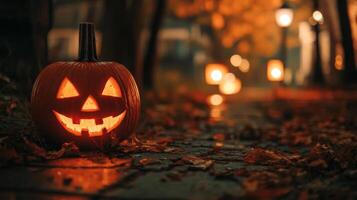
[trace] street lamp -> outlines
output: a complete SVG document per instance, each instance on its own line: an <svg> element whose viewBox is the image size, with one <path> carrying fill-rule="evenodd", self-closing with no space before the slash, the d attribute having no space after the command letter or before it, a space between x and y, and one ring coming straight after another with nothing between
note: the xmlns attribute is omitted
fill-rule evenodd
<svg viewBox="0 0 357 200"><path fill-rule="evenodd" d="M314 0L313 3L313 7L314 11L312 15L312 19L314 20L313 28L315 33L315 44L314 42L315 48L315 57L314 61L312 74L311 79L312 77L312 83L316 85L320 85L324 83L324 79L322 69L321 57L320 48L320 40L319 36L320 30L320 26L323 22L323 16L321 12L319 10L319 2L318 0Z"/></svg>
<svg viewBox="0 0 357 200"><path fill-rule="evenodd" d="M282 58L281 58L284 64L284 67L286 67L286 63L287 59L286 60L287 52L287 44L286 46L287 40L287 32L288 28L291 24L293 20L293 11L285 1L279 9L277 9L275 14L276 22L281 28L282 26L282 37L281 54Z"/></svg>
<svg viewBox="0 0 357 200"><path fill-rule="evenodd" d="M284 3L280 8L276 10L275 16L277 24L281 27L287 27L291 25L293 18L293 10L289 7L287 3Z"/></svg>

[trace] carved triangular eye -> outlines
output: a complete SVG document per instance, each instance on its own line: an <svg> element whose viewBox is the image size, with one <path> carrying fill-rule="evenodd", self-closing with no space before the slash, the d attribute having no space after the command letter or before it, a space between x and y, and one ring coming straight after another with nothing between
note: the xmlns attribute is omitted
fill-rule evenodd
<svg viewBox="0 0 357 200"><path fill-rule="evenodd" d="M75 87L70 81L67 77L65 77L60 86L57 93L57 98L60 99L74 97L79 96L79 93Z"/></svg>
<svg viewBox="0 0 357 200"><path fill-rule="evenodd" d="M104 96L121 97L122 97L121 89L120 88L118 84L114 78L112 77L110 77L107 81L104 87L102 94Z"/></svg>

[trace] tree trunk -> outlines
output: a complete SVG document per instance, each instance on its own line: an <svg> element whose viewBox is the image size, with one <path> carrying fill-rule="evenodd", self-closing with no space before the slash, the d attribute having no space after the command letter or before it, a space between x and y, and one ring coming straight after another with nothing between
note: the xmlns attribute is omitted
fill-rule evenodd
<svg viewBox="0 0 357 200"><path fill-rule="evenodd" d="M351 31L350 20L348 14L348 4L347 0L338 0L337 5L337 6L339 17L342 39L342 43L344 51L344 81L348 84L353 83L351 82L356 82L356 67L354 57L354 53L352 36Z"/></svg>
<svg viewBox="0 0 357 200"><path fill-rule="evenodd" d="M152 89L153 85L154 76L155 70L154 71L155 63L155 62L157 58L156 52L157 54L157 43L159 30L161 26L163 20L165 8L166 6L166 1L164 0L156 0L156 7L153 18L152 17L150 38L149 38L147 50L144 61L143 81L144 87L148 89Z"/></svg>
<svg viewBox="0 0 357 200"><path fill-rule="evenodd" d="M1 3L2 11L0 14L0 25L2 28L0 31L0 74L4 74L17 83L18 88L27 95L29 95L32 87L32 83L41 69L47 64L47 35L52 23L51 6L52 5L50 0L14 0Z"/></svg>
<svg viewBox="0 0 357 200"><path fill-rule="evenodd" d="M143 18L142 14L143 4L142 0L129 1L123 0L106 0L104 5L105 5L103 20L101 29L103 34L101 57L102 60L116 61L125 65L134 76L140 86L141 78L140 76L141 72L140 62L141 56L138 50L139 46L139 39L143 24Z"/></svg>
<svg viewBox="0 0 357 200"><path fill-rule="evenodd" d="M141 35L144 25L145 10L144 1L140 0L141 1L135 0L137 1L133 1L130 10L130 14L129 18L132 18L131 23L129 23L130 30L130 34L128 35L132 36L129 38L130 42L131 43L133 48L132 52L133 56L133 74L140 90L142 90L143 74L143 67L144 51L142 47L140 46L142 40ZM152 3L150 2L145 2L148 3Z"/></svg>
<svg viewBox="0 0 357 200"><path fill-rule="evenodd" d="M118 62L125 65L130 71L133 71L132 66L132 59L129 57L130 53L129 54L130 48L128 40L129 35L127 13L126 7L128 2L124 0L106 0L104 4L104 13L101 30L102 30L102 41L101 60L114 61Z"/></svg>

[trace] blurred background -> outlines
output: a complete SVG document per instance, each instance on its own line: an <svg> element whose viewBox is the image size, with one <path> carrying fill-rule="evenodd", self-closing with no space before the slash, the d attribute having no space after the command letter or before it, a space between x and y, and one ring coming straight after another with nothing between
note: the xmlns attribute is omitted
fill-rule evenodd
<svg viewBox="0 0 357 200"><path fill-rule="evenodd" d="M78 24L85 21L94 22L96 26L97 51L101 60L116 61L125 65L133 74L141 89L172 91L199 91L232 95L251 88L260 88L269 89L277 87L292 88L351 88L357 80L356 72L357 42L357 0L243 0L86 0L13 0L2 2L0 6L0 78L2 82L14 82L20 91L29 96L34 79L41 69L50 63L62 60L76 60L78 51Z"/></svg>

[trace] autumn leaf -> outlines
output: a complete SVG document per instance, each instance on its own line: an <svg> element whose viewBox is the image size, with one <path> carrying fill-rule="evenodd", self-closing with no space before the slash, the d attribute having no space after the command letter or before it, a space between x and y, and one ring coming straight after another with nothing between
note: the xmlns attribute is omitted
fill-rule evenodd
<svg viewBox="0 0 357 200"><path fill-rule="evenodd" d="M254 148L247 152L245 156L244 157L244 162L251 164L290 164L292 163L289 157L286 155L280 152L276 151L268 150L260 148Z"/></svg>
<svg viewBox="0 0 357 200"><path fill-rule="evenodd" d="M48 151L45 149L39 146L33 142L25 138L24 137L24 142L27 147L32 155L46 160L52 160L60 158L66 156L75 156L80 154L79 149L75 144L71 142L62 144L62 146L60 150L56 151Z"/></svg>
<svg viewBox="0 0 357 200"><path fill-rule="evenodd" d="M186 156L181 159L184 163L191 164L193 168L204 170L208 169L209 168L214 164L214 162L213 160L209 160L203 159L193 155L189 155L187 156Z"/></svg>

